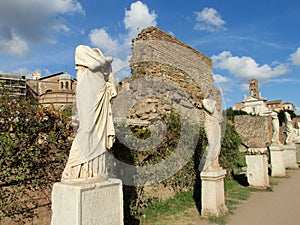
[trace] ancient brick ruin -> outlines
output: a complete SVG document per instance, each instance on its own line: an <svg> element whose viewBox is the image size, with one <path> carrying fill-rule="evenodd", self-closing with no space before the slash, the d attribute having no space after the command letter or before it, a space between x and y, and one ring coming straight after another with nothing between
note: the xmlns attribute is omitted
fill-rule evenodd
<svg viewBox="0 0 300 225"><path fill-rule="evenodd" d="M128 117L146 120L152 119L159 114L163 114L169 111L174 104L181 105L187 109L194 107L198 110L202 123L203 120L201 100L207 97L217 101L219 111L222 108L220 91L214 87L214 82L212 74L212 60L203 54L180 41L171 35L155 27L144 29L132 43L132 56L130 62L132 77L120 81L119 86L119 99L118 104L122 104L125 100L130 101L130 112ZM152 87L146 88L145 100L137 99L133 100L140 86L136 83L143 78L143 83L148 82L152 83ZM160 87L153 87L155 82L155 86L160 83L166 83L169 85L157 85ZM129 110L128 107L117 107L123 110ZM116 117L120 116L121 112L117 112ZM177 90L170 90L170 86L176 89ZM154 99L148 95L152 96L155 95ZM181 95L176 97L172 95Z"/></svg>

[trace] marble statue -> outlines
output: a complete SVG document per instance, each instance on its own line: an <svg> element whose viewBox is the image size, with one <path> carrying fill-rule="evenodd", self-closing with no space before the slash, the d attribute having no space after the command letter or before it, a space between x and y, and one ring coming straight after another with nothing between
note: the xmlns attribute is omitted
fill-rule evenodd
<svg viewBox="0 0 300 225"><path fill-rule="evenodd" d="M205 118L204 127L208 142L205 153L204 158L203 156L202 161L200 164L199 170L206 171L212 171L217 170L220 168L219 161L219 156L221 149L221 126L220 124L222 120L222 116L220 112L219 113L216 107L216 101L208 99L203 99L202 102L203 107L205 114Z"/></svg>
<svg viewBox="0 0 300 225"><path fill-rule="evenodd" d="M99 49L82 45L78 45L75 51L75 57L77 81L76 96L76 104L79 121L79 128L72 145L67 163L62 175L62 181L77 181L95 178L104 178L106 173L105 156L106 150L112 147L114 140L115 133L111 109L111 99L116 96L116 91L114 82L114 78L111 65L112 61L112 57L105 57Z"/></svg>
<svg viewBox="0 0 300 225"><path fill-rule="evenodd" d="M292 120L290 114L288 112L284 112L284 115L286 127L286 139L285 143L288 144L293 144L293 140L295 136L294 131L294 129L292 125Z"/></svg>
<svg viewBox="0 0 300 225"><path fill-rule="evenodd" d="M300 122L297 122L297 127L298 127L297 131L297 135L300 136Z"/></svg>
<svg viewBox="0 0 300 225"><path fill-rule="evenodd" d="M279 137L279 122L278 115L277 113L273 111L271 114L272 120L272 127L273 131L272 140L271 139L272 144L280 144Z"/></svg>

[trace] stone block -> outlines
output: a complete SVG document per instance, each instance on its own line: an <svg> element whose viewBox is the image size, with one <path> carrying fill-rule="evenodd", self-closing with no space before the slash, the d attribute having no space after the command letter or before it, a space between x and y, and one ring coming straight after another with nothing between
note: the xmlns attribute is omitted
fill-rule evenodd
<svg viewBox="0 0 300 225"><path fill-rule="evenodd" d="M297 136L294 140L296 147L296 153L297 163L300 164L300 136Z"/></svg>
<svg viewBox="0 0 300 225"><path fill-rule="evenodd" d="M267 156L265 155L247 155L246 157L247 171L247 177L249 185L259 187L265 187L269 186L268 166Z"/></svg>
<svg viewBox="0 0 300 225"><path fill-rule="evenodd" d="M296 149L297 163L300 164L300 143L296 143Z"/></svg>
<svg viewBox="0 0 300 225"><path fill-rule="evenodd" d="M287 168L298 168L297 160L296 149L296 145L295 144L291 145L284 145L283 148L284 148L283 155L284 160L286 169Z"/></svg>
<svg viewBox="0 0 300 225"><path fill-rule="evenodd" d="M225 204L224 189L224 179L226 172L226 171L221 169L217 171L215 171L201 172L202 188L201 199L202 207L201 214L204 216L215 215L219 215L227 211L227 208Z"/></svg>
<svg viewBox="0 0 300 225"><path fill-rule="evenodd" d="M51 225L104 225L123 225L123 203L122 184L120 180L116 179L109 179L102 181L87 181L79 183L55 183L52 192L52 218Z"/></svg>
<svg viewBox="0 0 300 225"><path fill-rule="evenodd" d="M281 145L271 145L270 148L271 167L271 175L274 176L286 176L286 169L284 160L283 155L283 146Z"/></svg>

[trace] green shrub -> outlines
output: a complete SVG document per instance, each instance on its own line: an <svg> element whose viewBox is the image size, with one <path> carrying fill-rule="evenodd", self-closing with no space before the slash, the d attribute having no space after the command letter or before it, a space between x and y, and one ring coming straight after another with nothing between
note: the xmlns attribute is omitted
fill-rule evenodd
<svg viewBox="0 0 300 225"><path fill-rule="evenodd" d="M41 106L22 99L11 98L2 94L0 97L0 192L0 220L4 217L14 218L14 222L20 222L27 218L32 218L34 214L33 210L41 205L41 199L45 198L42 202L50 207L52 184L59 180L69 152L71 141L67 138L71 136L73 132L70 126L70 120L58 111L51 108L45 108ZM44 193L44 196L33 196L40 192Z"/></svg>
<svg viewBox="0 0 300 225"><path fill-rule="evenodd" d="M227 170L227 174L231 174L235 167L237 167L241 161L239 149L240 143L241 143L240 138L238 134L235 129L234 125L227 123L226 128L225 134L222 140L221 147L220 159L220 164L223 168Z"/></svg>

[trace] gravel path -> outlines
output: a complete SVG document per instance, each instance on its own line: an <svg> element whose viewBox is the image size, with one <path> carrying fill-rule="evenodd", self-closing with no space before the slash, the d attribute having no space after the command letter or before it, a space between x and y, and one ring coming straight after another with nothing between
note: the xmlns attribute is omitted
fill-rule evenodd
<svg viewBox="0 0 300 225"><path fill-rule="evenodd" d="M275 186L273 192L256 192L252 194L249 200L242 204L238 206L237 210L235 210L233 215L230 216L229 220L228 225L300 225L300 170L292 170L288 172L289 177L286 179L282 179L279 184Z"/></svg>

